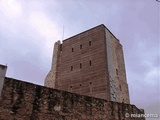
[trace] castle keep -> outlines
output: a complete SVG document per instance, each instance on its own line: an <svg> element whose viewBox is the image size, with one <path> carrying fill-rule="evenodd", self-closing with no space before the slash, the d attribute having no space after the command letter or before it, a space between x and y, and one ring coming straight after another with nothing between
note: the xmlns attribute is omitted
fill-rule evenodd
<svg viewBox="0 0 160 120"><path fill-rule="evenodd" d="M45 82L45 86L74 93L78 93L78 94L90 96L103 99L117 102L121 102L130 103L129 97L128 84L127 85L125 66L122 46L117 38L103 25L98 26L93 28L65 40L64 40L62 44L59 41L55 43L52 61L51 69L46 77Z"/></svg>

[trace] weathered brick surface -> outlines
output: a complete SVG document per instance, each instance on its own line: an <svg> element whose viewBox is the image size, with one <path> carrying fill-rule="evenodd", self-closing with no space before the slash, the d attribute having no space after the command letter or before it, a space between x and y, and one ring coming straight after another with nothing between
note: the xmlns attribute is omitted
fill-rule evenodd
<svg viewBox="0 0 160 120"><path fill-rule="evenodd" d="M122 46L117 38L106 29L106 48L108 68L108 73L110 77L109 78L110 84L111 100L114 101L129 103L130 103L129 95L128 86L126 78L126 73L125 69L124 58Z"/></svg>
<svg viewBox="0 0 160 120"><path fill-rule="evenodd" d="M49 88L36 85L33 84L20 81L9 78L5 78L2 94L0 101L0 120L134 120L130 118L126 118L125 115L127 113L131 114L132 113L137 114L135 113L141 114L142 112L133 105L115 102L112 102L96 98L85 96L59 90ZM145 120L142 118L135 118L135 120Z"/></svg>

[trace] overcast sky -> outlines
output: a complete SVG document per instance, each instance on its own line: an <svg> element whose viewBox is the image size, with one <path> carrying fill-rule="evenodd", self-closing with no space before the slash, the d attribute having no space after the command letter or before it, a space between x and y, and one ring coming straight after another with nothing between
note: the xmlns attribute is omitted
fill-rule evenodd
<svg viewBox="0 0 160 120"><path fill-rule="evenodd" d="M10 77L38 84L43 85L45 77L50 70L54 43L58 40L62 40L63 28L64 25L64 39L101 24L104 24L120 41L123 46L126 67L127 77L129 88L131 104L135 104L138 108L144 108L146 113L160 113L160 37L160 3L156 2L156 0L0 0L0 64L7 64L8 67L7 76Z"/></svg>

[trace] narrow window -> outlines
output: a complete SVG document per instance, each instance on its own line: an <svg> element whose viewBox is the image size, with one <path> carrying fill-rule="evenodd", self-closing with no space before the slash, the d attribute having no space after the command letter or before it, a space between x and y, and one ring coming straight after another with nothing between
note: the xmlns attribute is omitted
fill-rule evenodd
<svg viewBox="0 0 160 120"><path fill-rule="evenodd" d="M116 75L118 75L118 69L116 69Z"/></svg>
<svg viewBox="0 0 160 120"><path fill-rule="evenodd" d="M122 90L121 85L119 85L119 88L121 92Z"/></svg>
<svg viewBox="0 0 160 120"><path fill-rule="evenodd" d="M73 71L73 66L71 66L71 71Z"/></svg>
<svg viewBox="0 0 160 120"><path fill-rule="evenodd" d="M89 41L89 46L91 46L91 41Z"/></svg>
<svg viewBox="0 0 160 120"><path fill-rule="evenodd" d="M80 49L82 49L82 43L80 46Z"/></svg>
<svg viewBox="0 0 160 120"><path fill-rule="evenodd" d="M60 46L60 51L62 51L62 43Z"/></svg>
<svg viewBox="0 0 160 120"><path fill-rule="evenodd" d="M80 85L81 87L81 84Z"/></svg>
<svg viewBox="0 0 160 120"><path fill-rule="evenodd" d="M73 47L72 49L72 53L74 51Z"/></svg>
<svg viewBox="0 0 160 120"><path fill-rule="evenodd" d="M89 63L91 67L92 63L90 59L90 63Z"/></svg>
<svg viewBox="0 0 160 120"><path fill-rule="evenodd" d="M80 62L80 70L82 68L82 64Z"/></svg>

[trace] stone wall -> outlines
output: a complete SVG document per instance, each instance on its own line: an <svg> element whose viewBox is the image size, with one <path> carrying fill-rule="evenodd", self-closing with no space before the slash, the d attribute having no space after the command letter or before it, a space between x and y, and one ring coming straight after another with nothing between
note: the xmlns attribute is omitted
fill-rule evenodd
<svg viewBox="0 0 160 120"><path fill-rule="evenodd" d="M115 102L112 102L104 100L91 97L84 96L68 92L58 90L36 85L29 83L16 80L9 78L5 78L2 94L0 101L0 120L134 120L129 117L125 117L126 113L130 113L139 114L143 113L137 107L133 105ZM144 120L144 118L135 118L135 120Z"/></svg>
<svg viewBox="0 0 160 120"><path fill-rule="evenodd" d="M5 75L6 77L7 66L3 65L0 64L0 95L1 97L1 93L3 86Z"/></svg>

